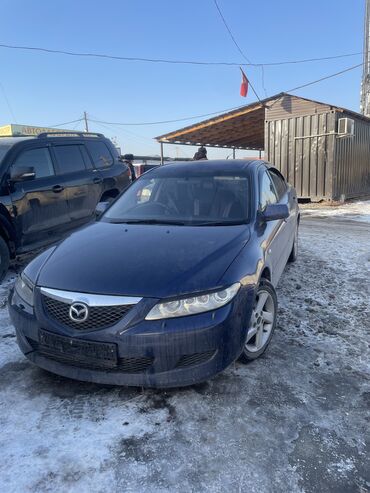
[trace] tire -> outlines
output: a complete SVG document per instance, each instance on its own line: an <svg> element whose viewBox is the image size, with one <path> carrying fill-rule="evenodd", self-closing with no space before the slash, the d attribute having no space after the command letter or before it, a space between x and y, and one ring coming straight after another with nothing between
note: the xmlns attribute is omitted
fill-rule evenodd
<svg viewBox="0 0 370 493"><path fill-rule="evenodd" d="M298 231L299 227L297 223L294 239L294 240L292 248L288 261L289 262L291 263L296 261L298 256Z"/></svg>
<svg viewBox="0 0 370 493"><path fill-rule="evenodd" d="M240 362L247 363L256 359L264 353L268 346L273 335L276 326L276 322L278 305L276 293L272 284L267 279L262 279L257 290L255 303L249 324L246 339L240 359Z"/></svg>
<svg viewBox="0 0 370 493"><path fill-rule="evenodd" d="M3 280L8 270L10 262L10 254L8 246L4 239L0 236L0 282Z"/></svg>

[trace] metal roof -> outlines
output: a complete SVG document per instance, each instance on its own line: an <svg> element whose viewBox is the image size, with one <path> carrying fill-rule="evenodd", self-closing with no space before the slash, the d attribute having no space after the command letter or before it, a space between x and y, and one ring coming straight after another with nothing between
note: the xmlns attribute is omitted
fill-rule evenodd
<svg viewBox="0 0 370 493"><path fill-rule="evenodd" d="M241 149L264 150L264 127L266 111L273 107L276 102L287 96L311 102L328 107L332 110L349 113L355 117L363 119L370 123L370 119L360 114L350 110L336 106L284 93L280 93L265 99L203 121L157 137L156 138L157 142L176 144L232 148Z"/></svg>
<svg viewBox="0 0 370 493"><path fill-rule="evenodd" d="M165 143L212 146L216 147L220 147L263 150L264 146L264 123L265 109L264 105L274 98L268 98L261 102L257 102L220 115L193 125L156 137L157 141Z"/></svg>

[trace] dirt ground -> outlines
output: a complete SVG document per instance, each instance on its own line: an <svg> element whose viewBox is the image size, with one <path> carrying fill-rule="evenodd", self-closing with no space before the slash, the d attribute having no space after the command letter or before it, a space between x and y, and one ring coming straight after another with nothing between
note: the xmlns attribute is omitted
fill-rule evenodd
<svg viewBox="0 0 370 493"><path fill-rule="evenodd" d="M278 289L280 307L277 329L266 356L246 366L237 363L209 382L188 388L167 391L108 387L76 382L50 374L33 366L19 352L6 310L6 294L13 281L10 275L0 289L0 490L8 492L213 492L251 492L362 493L370 491L370 338L369 280L370 264L370 224L347 215L339 216L321 214L319 218L307 213L302 218L299 261L287 267Z"/></svg>

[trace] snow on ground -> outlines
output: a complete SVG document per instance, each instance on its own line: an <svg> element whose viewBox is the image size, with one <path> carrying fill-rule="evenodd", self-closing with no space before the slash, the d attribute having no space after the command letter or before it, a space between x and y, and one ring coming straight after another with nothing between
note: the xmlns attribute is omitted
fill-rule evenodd
<svg viewBox="0 0 370 493"><path fill-rule="evenodd" d="M14 279L10 274L0 289L0 492L121 492L307 492L370 492L370 447L369 426L370 416L369 319L370 229L368 223L330 216L325 218L305 215L302 220L300 236L300 257L296 263L287 267L278 289L280 306L277 330L266 356L246 366L238 363L209 382L188 388L162 391L102 386L73 381L50 374L35 367L22 356L17 347L6 309L6 294Z"/></svg>
<svg viewBox="0 0 370 493"><path fill-rule="evenodd" d="M349 202L339 205L338 204L332 205L313 204L301 205L302 216L319 217L336 217L336 219L344 219L357 220L363 222L370 222L370 200L366 201Z"/></svg>

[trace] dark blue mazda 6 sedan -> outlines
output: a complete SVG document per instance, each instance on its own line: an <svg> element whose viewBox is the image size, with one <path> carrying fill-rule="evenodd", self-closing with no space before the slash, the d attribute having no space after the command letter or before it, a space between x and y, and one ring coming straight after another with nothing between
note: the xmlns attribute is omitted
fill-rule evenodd
<svg viewBox="0 0 370 493"><path fill-rule="evenodd" d="M45 251L29 264L18 279L10 296L9 311L16 330L19 347L28 359L40 367L63 376L96 383L157 387L190 385L208 379L225 369L238 358L245 362L255 359L263 353L270 342L276 324L277 306L275 287L288 260L295 261L297 254L299 215L296 192L276 169L261 161L228 160L169 164L151 170L138 179L99 216L96 222L79 230L57 245Z"/></svg>

